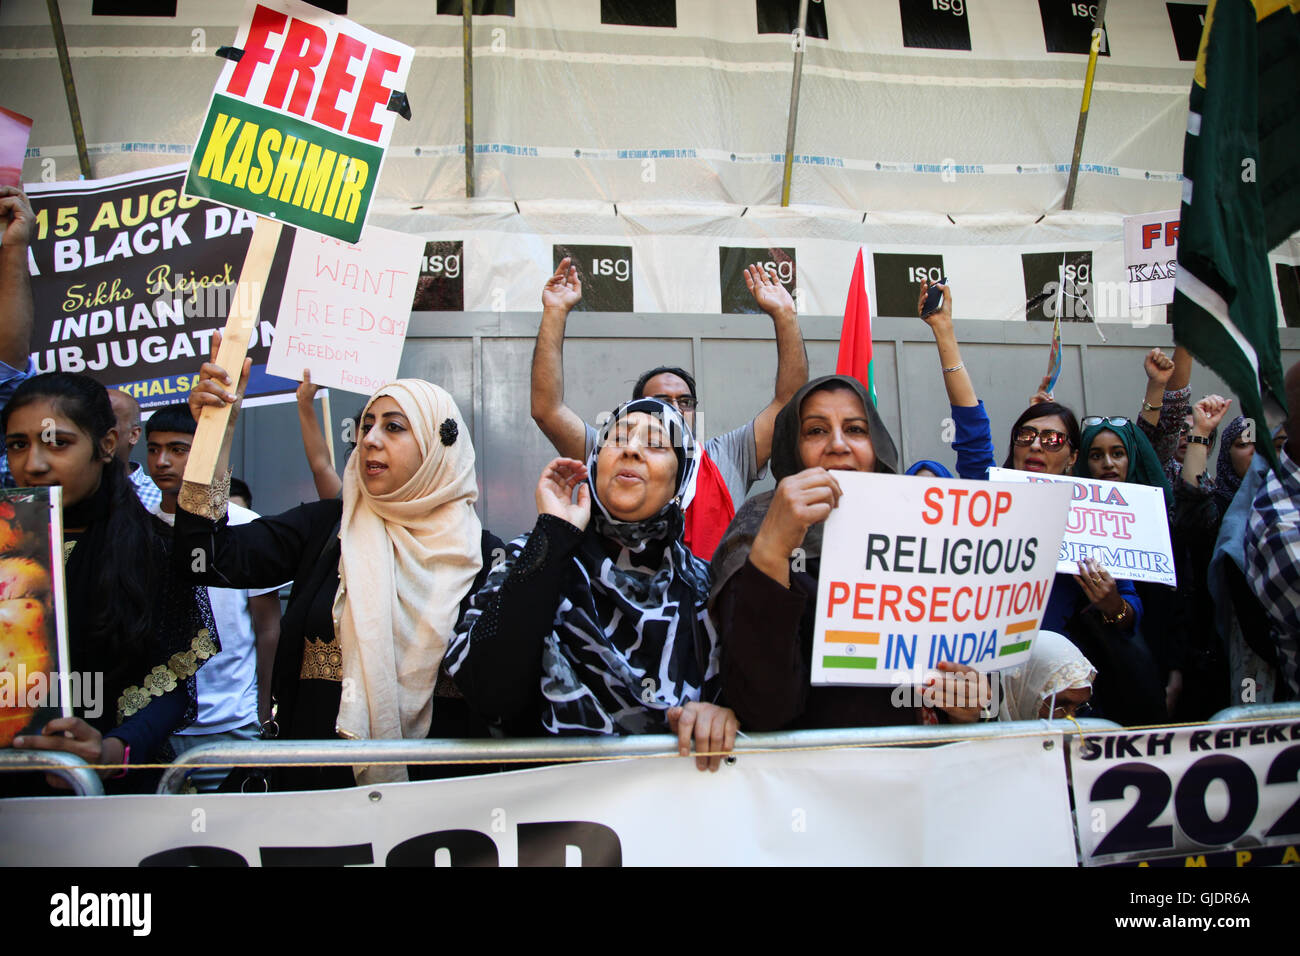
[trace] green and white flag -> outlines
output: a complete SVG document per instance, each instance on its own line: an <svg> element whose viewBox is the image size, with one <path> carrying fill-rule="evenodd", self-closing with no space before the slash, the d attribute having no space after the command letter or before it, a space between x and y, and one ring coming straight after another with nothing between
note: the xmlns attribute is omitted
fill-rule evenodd
<svg viewBox="0 0 1300 956"><path fill-rule="evenodd" d="M1273 283L1267 253L1300 228L1300 0L1210 0L1189 102L1173 322L1175 340L1221 376L1237 395L1243 414L1260 422L1281 420L1285 400ZM1275 461L1272 444L1263 439L1258 446Z"/></svg>

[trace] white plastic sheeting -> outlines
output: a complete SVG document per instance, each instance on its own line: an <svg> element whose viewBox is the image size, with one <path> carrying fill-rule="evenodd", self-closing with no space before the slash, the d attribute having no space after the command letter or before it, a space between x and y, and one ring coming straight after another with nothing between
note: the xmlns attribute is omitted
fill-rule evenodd
<svg viewBox="0 0 1300 956"><path fill-rule="evenodd" d="M533 311L556 243L629 246L633 252L633 311L719 311L718 246L796 247L805 314L841 312L855 250L938 256L960 293L960 314L989 319L1022 319L1026 296L1023 254L1088 252L1096 282L1123 282L1121 216L1176 207L1198 5L1141 0L1110 4L1076 198L1077 215L1061 214L1087 57L1050 48L1087 49L1092 7L1075 0L813 0L805 52L792 190L793 212L778 213L794 39L781 30L791 27L798 0L479 0L477 10L512 10L514 15L475 15L474 37L475 203L465 203L461 17L434 12L461 6L424 0L351 0L349 17L417 48L408 90L414 119L399 124L377 191L375 223L465 245L464 309ZM96 177L187 160L221 63L212 52L232 40L244 3L179 0L175 18L95 17L89 0L63 0L61 6ZM25 178L76 178L77 165L51 33L43 5L31 3L0 8L0 102L36 118ZM1103 321L1142 322L1150 318L1095 303L1092 312ZM660 15L659 27L605 23ZM1276 252L1277 263L1294 265L1300 246ZM963 42L969 37L969 50L922 48Z"/></svg>

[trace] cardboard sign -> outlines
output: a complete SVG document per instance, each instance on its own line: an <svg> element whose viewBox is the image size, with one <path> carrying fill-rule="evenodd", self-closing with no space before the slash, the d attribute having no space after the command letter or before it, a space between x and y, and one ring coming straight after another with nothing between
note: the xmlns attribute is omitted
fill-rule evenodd
<svg viewBox="0 0 1300 956"><path fill-rule="evenodd" d="M1137 484L991 468L989 472L990 480L1021 482L1064 484L1072 487L1071 504L1057 569L1060 573L1079 574L1078 562L1089 557L1104 565L1114 578L1158 583L1177 586L1165 500L1161 489Z"/></svg>
<svg viewBox="0 0 1300 956"><path fill-rule="evenodd" d="M1164 212L1150 213L1124 217L1124 263L1129 285L1130 305L1137 307L1171 304L1173 300L1177 260L1177 243L1180 219L1180 211L1175 209Z"/></svg>
<svg viewBox="0 0 1300 956"><path fill-rule="evenodd" d="M104 712L103 673L73 673L69 666L64 579L61 486L0 490L0 747L8 747L15 736L25 733L39 734L47 722L60 716L72 716L74 708L94 719Z"/></svg>
<svg viewBox="0 0 1300 956"><path fill-rule="evenodd" d="M410 310L425 244L423 238L370 226L360 244L350 245L309 233L300 233L292 251L268 366L269 373L301 380L303 368L310 370L313 384L367 395L396 378L409 321Z"/></svg>
<svg viewBox="0 0 1300 956"><path fill-rule="evenodd" d="M836 472L843 494L824 527L813 648L812 684L888 685L917 680L941 661L954 661L984 671L999 670L1026 661L1055 577L1056 559L1068 509L1068 490L1050 485L1032 486L958 480L927 481L908 476Z"/></svg>
<svg viewBox="0 0 1300 956"><path fill-rule="evenodd" d="M0 185L21 187L22 167L33 123L30 118L0 106Z"/></svg>
<svg viewBox="0 0 1300 956"><path fill-rule="evenodd" d="M353 243L360 238L397 114L387 108L392 92L404 90L414 51L347 20L297 0L250 2L234 45L242 54L237 61L228 60L217 83L186 180L186 192Z"/></svg>
<svg viewBox="0 0 1300 956"><path fill-rule="evenodd" d="M237 298L236 280L250 243L255 217L249 213L182 196L183 165L141 171L101 180L27 185L35 216L35 230L28 257L35 311L31 356L38 372L62 371L88 374L107 387L129 392L145 410L185 400L211 347L212 333L223 327ZM248 351L254 362L243 406L294 400L295 382L269 377L265 365L294 232L286 229L276 254Z"/></svg>
<svg viewBox="0 0 1300 956"><path fill-rule="evenodd" d="M1300 863L1300 743L1300 723L1293 719L1258 723L1222 724L1163 731L1106 733L1070 739L1071 777L1084 865L1166 865L1178 867L1233 866L1271 866Z"/></svg>

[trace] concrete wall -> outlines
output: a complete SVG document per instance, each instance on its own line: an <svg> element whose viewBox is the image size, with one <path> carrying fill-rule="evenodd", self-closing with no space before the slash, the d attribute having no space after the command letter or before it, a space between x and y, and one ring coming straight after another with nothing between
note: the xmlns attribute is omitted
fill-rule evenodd
<svg viewBox="0 0 1300 956"><path fill-rule="evenodd" d="M536 516L532 492L542 467L555 454L529 415L529 371L538 313L419 313L414 315L400 374L426 378L449 388L470 425L478 457L481 514L488 527L506 539L530 528ZM680 315L662 316L574 313L568 321L565 360L567 401L587 421L627 398L639 372L659 364L679 365L697 374L700 400L699 430L705 438L744 424L771 399L777 359L771 325L766 316ZM906 462L930 457L952 465L956 457L940 437L949 411L932 335L920 320L883 317L874 322L876 381L881 411ZM1102 324L1105 344L1092 323L1063 325L1064 366L1056 395L1079 413L1137 416L1146 385L1141 360L1152 345L1172 349L1171 328ZM966 320L955 323L966 365L990 415L998 458L1006 454L1008 426L1025 406L1045 369L1051 328L1042 323ZM253 487L256 511L271 514L316 497L303 455L294 405L246 409L232 455L235 472ZM801 319L813 377L834 371L840 318L812 315ZM354 416L364 397L335 391L331 404L340 469L347 450L339 439L343 419ZM1192 374L1193 399L1214 391L1229 394L1221 381L1199 365ZM1284 367L1300 360L1300 330L1282 329ZM769 478L755 486L755 492L771 487Z"/></svg>

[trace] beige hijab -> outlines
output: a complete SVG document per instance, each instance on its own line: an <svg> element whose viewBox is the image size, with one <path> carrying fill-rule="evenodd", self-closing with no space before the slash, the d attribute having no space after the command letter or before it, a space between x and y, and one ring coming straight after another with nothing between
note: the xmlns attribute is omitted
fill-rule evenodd
<svg viewBox="0 0 1300 956"><path fill-rule="evenodd" d="M418 379L402 379L378 389L365 408L384 395L396 401L409 422L423 459L419 469L401 489L375 497L367 492L361 476L362 448L352 454L345 469L341 529L340 582L334 605L334 620L341 647L343 684L336 730L344 738L415 739L426 737L432 720L433 692L443 654L459 615L459 605L481 568L481 525L473 506L477 496L474 452L467 428L452 397L440 387ZM357 767L359 784L407 780L405 766Z"/></svg>

